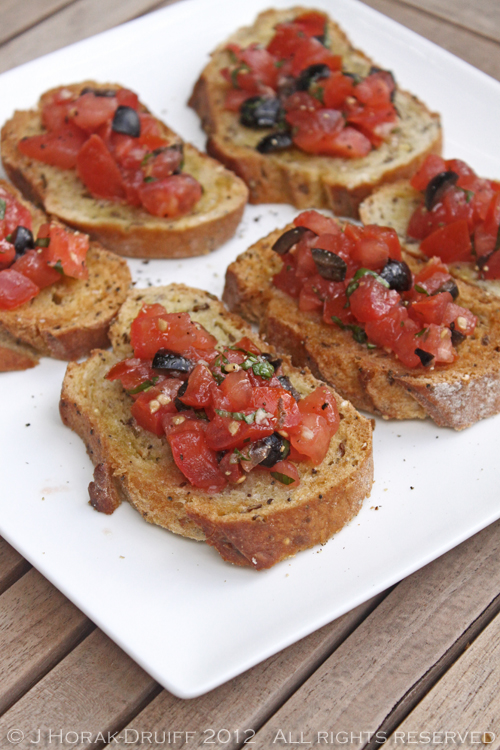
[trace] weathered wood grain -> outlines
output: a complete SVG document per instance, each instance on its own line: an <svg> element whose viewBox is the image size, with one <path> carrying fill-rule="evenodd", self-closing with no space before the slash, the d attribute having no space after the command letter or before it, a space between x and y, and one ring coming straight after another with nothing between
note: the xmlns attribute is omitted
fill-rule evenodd
<svg viewBox="0 0 500 750"><path fill-rule="evenodd" d="M121 24L157 7L159 2L152 0L97 0L80 0L71 3L24 33L8 41L0 47L0 72L3 72L42 55ZM19 11L21 12L23 4L19 2Z"/></svg>
<svg viewBox="0 0 500 750"><path fill-rule="evenodd" d="M14 728L23 732L25 736L17 748L33 748L40 730L40 747L54 746L77 748L99 748L106 742L112 742L107 734L120 730L158 691L157 683L152 679L99 630L95 630L27 694L0 718L0 748L10 748L7 733ZM62 731L61 740L54 736ZM102 732L102 739L97 735Z"/></svg>
<svg viewBox="0 0 500 750"><path fill-rule="evenodd" d="M438 732L438 739L443 738L446 731L460 733L461 737L449 738L449 745L453 740L462 747L473 747L482 744L494 750L500 748L500 696L499 685L500 663L500 616L497 616L426 696L402 724L397 727L397 734L392 734L388 743L391 747L397 744L401 745L401 739L413 731L414 747L424 747L426 738L420 734Z"/></svg>
<svg viewBox="0 0 500 750"><path fill-rule="evenodd" d="M41 21L70 3L72 0L23 0L23 3L18 0L2 0L1 7L0 44L34 26Z"/></svg>
<svg viewBox="0 0 500 750"><path fill-rule="evenodd" d="M391 0L361 0L366 4L413 30L463 59L497 79L500 80L500 44L480 36L468 30L464 29L402 3ZM493 6L493 2L486 0L489 5ZM470 4L471 10L474 8L474 4ZM381 65L384 61L378 61ZM450 0L449 5L454 1Z"/></svg>
<svg viewBox="0 0 500 750"><path fill-rule="evenodd" d="M7 543L4 539L0 538L0 595L10 586L30 569L30 565L12 546Z"/></svg>
<svg viewBox="0 0 500 750"><path fill-rule="evenodd" d="M181 736L176 739L175 748L206 748L213 739L211 729L215 732L215 745L230 750L240 747L245 740L251 740L252 735L317 668L382 600L381 595L358 607L342 617L229 682L201 697L184 702L164 690L140 715L136 716L128 729L139 732L138 742L126 745L131 750L143 747L141 732L158 732L158 742L162 737L161 732L176 729L193 732L192 736ZM217 733L221 730L228 730L220 735L221 742L217 745Z"/></svg>
<svg viewBox="0 0 500 750"><path fill-rule="evenodd" d="M33 568L9 588L0 597L0 713L4 710L22 695L77 644L94 626L89 620L39 573Z"/></svg>
<svg viewBox="0 0 500 750"><path fill-rule="evenodd" d="M489 0L452 0L396 0L399 2L429 13L454 24L479 33L493 40L500 41L500 3Z"/></svg>
<svg viewBox="0 0 500 750"><path fill-rule="evenodd" d="M460 640L465 649L464 632L468 630L474 638L474 624L492 602L496 600L496 611L500 608L500 567L498 563L500 551L500 521L482 532L402 582L272 718L256 736L258 746L272 747L280 730L304 735L304 739L314 740L320 731L371 732L392 730L391 717L400 705L408 713L449 665L446 654L456 658L455 644ZM358 747L368 744L366 736ZM497 613L490 609L491 618Z"/></svg>

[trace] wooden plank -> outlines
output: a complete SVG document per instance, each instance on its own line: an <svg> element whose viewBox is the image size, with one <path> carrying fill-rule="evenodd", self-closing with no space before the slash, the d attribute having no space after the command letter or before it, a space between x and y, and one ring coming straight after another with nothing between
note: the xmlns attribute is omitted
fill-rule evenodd
<svg viewBox="0 0 500 750"><path fill-rule="evenodd" d="M39 573L33 568L5 592L0 598L0 713L4 711L73 648L94 626L89 620Z"/></svg>
<svg viewBox="0 0 500 750"><path fill-rule="evenodd" d="M22 3L17 0L2 0L1 9L0 44L25 31L70 3L73 0L23 0Z"/></svg>
<svg viewBox="0 0 500 750"><path fill-rule="evenodd" d="M241 746L244 741L252 739L252 733L276 711L279 707L318 667L380 602L383 597L378 596L285 650L261 663L242 675L201 697L187 701L181 700L164 690L140 715L135 717L129 728L127 748L143 748L145 741L143 733L156 731L158 746L163 739L162 732L169 728L183 730L179 736L170 738L171 746L192 748L209 747L214 740L216 746L231 750ZM211 728L215 733L215 740L211 733ZM192 736L186 736L186 732L192 732ZM217 734L220 730L221 734L218 741ZM168 715L168 725L164 719Z"/></svg>
<svg viewBox="0 0 500 750"><path fill-rule="evenodd" d="M39 741L41 746L58 745L75 749L100 747L106 742L112 742L107 733L118 732L159 690L158 684L139 667L115 644L100 631L96 629L0 719L0 748L11 748L7 733L14 728L23 731L26 736L16 747L23 748L33 747Z"/></svg>
<svg viewBox="0 0 500 750"><path fill-rule="evenodd" d="M30 564L10 545L2 538L0 538L0 595L10 586L30 569Z"/></svg>
<svg viewBox="0 0 500 750"><path fill-rule="evenodd" d="M461 742L457 736L454 742L469 747L481 743L497 750L500 746L500 692L498 688L500 669L500 616L497 616L490 625L486 628L415 709L390 737L388 745L401 744L402 733L408 740L408 733L414 732L415 746L423 747L425 738L419 733L424 732L438 732L438 739L443 738L443 733L452 731L460 734L466 740ZM449 745L453 741L450 736Z"/></svg>
<svg viewBox="0 0 500 750"><path fill-rule="evenodd" d="M500 80L500 45L477 35L471 31L466 30L441 20L426 13L394 0L361 0L366 4L425 37L458 56L497 79ZM376 61L383 66L383 60ZM488 0L489 5L493 6L492 1ZM473 3L470 10L474 8Z"/></svg>
<svg viewBox="0 0 500 750"><path fill-rule="evenodd" d="M483 627L486 623L479 619L492 602L496 602L496 611L490 609L490 618L500 609L500 567L498 563L500 551L500 521L402 582L272 718L255 737L258 747L271 747L278 741L280 731L290 732L295 739L302 733L304 741L318 741L318 731L373 732L391 727L391 716L398 704L408 713L449 665L446 654L456 658L455 646L459 641L465 649L464 631L469 630L469 637L475 637L474 624ZM365 735L356 747L361 748L367 744L369 736Z"/></svg>
<svg viewBox="0 0 500 750"><path fill-rule="evenodd" d="M32 59L103 31L137 17L157 7L157 0L100 0L80 0L74 2L22 34L0 46L0 72L8 70Z"/></svg>
<svg viewBox="0 0 500 750"><path fill-rule="evenodd" d="M500 4L491 0L476 0L472 3L468 0L398 0L403 3L429 13L454 24L476 32L492 40L500 41Z"/></svg>

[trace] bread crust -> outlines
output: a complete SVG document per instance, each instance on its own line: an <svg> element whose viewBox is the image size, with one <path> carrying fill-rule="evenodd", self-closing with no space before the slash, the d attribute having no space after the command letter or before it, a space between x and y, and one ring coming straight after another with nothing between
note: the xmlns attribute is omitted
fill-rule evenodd
<svg viewBox="0 0 500 750"><path fill-rule="evenodd" d="M290 20L309 9L296 7L284 11L270 10L260 14L253 26L240 29L214 51L209 62L195 85L189 104L197 112L208 135L207 152L225 164L243 179L249 187L251 203L290 203L299 208L328 208L338 215L357 217L359 203L379 185L410 176L418 169L429 153L441 153L442 139L439 115L430 112L416 97L398 88L395 103L401 117L397 132L387 142L364 158L355 160L309 155L294 147L286 152L263 155L254 148L259 140L272 131L247 129L239 124L238 113L224 110L224 99L229 86L222 76L220 71L232 63L226 49L229 42L244 46L253 43L266 44L271 40L275 24ZM343 56L345 68L351 72L366 75L373 63L367 56L354 48L337 24L328 20L328 35L332 42L332 51Z"/></svg>
<svg viewBox="0 0 500 750"><path fill-rule="evenodd" d="M88 280L79 280L66 277L40 291L34 299L12 310L0 310L0 371L21 370L35 366L42 355L64 360L73 360L89 354L92 349L109 345L108 333L109 327L125 297L131 282L131 277L127 262L106 250L99 243L91 242L86 260L89 276ZM4 181L0 181L2 188L8 191L31 212L35 236L41 224L49 221L48 217L34 206L25 201L16 189Z"/></svg>
<svg viewBox="0 0 500 750"><path fill-rule="evenodd" d="M112 330L114 353L97 351L85 362L68 366L62 389L60 409L63 422L80 435L97 470L92 504L111 508L122 499L128 500L147 520L182 535L213 545L226 561L261 570L316 544L324 543L359 511L365 496L369 495L373 479L371 425L347 401L337 398L342 417L338 431L332 439L326 459L317 468L306 462L297 465L301 478L300 486L292 491L262 472L252 472L242 485L229 487L215 496L194 488L175 466L168 443L135 425L130 415L130 400L119 383L104 380L104 376L114 362L132 353L128 333L131 322L143 303L161 302L170 311L186 311L226 345L245 335L269 350L242 320L230 313L212 295L180 285L131 292ZM305 395L320 384L306 370L296 371L286 358L283 366L296 388Z"/></svg>
<svg viewBox="0 0 500 750"><path fill-rule="evenodd" d="M16 111L13 116L2 128L1 140L3 165L10 179L28 199L71 226L88 234L92 238L118 254L129 257L152 258L172 258L189 257L209 253L232 237L241 219L248 192L243 182L217 162L191 145L184 143L185 173L197 178L204 190L202 197L188 215L172 219L152 216L143 209L124 204L92 198L74 170L62 170L25 157L16 147L20 139L44 131L41 119L41 107L57 88L42 95L37 110ZM76 96L86 87L97 89L118 88L118 84L98 84L92 80L63 87ZM172 142L182 142L178 135L158 119L162 134Z"/></svg>
<svg viewBox="0 0 500 750"><path fill-rule="evenodd" d="M394 355L378 348L370 349L354 340L350 332L324 323L317 312L300 312L296 301L273 286L272 277L281 268L281 259L271 248L276 239L289 227L276 231L254 245L228 267L223 298L228 307L259 326L266 339L279 350L287 352L296 366L308 366L315 376L329 383L343 396L359 408L389 419L410 419L430 417L439 425L459 430L500 411L500 302L469 284L457 280L459 295L457 303L470 309L479 318L475 333L460 344L458 361L450 365L438 365L431 370L405 368ZM424 261L406 254L404 258L415 274Z"/></svg>

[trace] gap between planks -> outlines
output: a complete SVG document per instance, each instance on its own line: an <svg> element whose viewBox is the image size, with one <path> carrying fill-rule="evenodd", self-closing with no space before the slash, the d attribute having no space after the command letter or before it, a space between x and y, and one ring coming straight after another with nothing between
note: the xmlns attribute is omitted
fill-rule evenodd
<svg viewBox="0 0 500 750"><path fill-rule="evenodd" d="M30 563L21 556L13 547L0 537L0 595L5 591L31 568Z"/></svg>

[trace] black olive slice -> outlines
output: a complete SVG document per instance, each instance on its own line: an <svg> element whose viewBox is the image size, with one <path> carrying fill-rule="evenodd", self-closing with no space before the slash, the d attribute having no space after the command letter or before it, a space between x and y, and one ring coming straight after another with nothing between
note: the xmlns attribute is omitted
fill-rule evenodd
<svg viewBox="0 0 500 750"><path fill-rule="evenodd" d="M112 130L115 132L124 134L136 138L140 137L141 129L141 125L138 113L131 107L120 105L115 112L112 123Z"/></svg>
<svg viewBox="0 0 500 750"><path fill-rule="evenodd" d="M189 373L194 367L194 363L188 359L166 349L159 349L154 356L152 363L153 368L171 372L174 371L181 373Z"/></svg>
<svg viewBox="0 0 500 750"><path fill-rule="evenodd" d="M289 230L279 237L271 248L280 255L286 254L302 237L308 231L306 227L301 226Z"/></svg>
<svg viewBox="0 0 500 750"><path fill-rule="evenodd" d="M80 96L85 94L90 93L98 97L102 97L111 98L116 96L116 91L111 89L95 89L90 87L86 87L80 92Z"/></svg>
<svg viewBox="0 0 500 750"><path fill-rule="evenodd" d="M410 290L412 286L412 277L411 270L405 262L392 259L389 259L384 267L378 274L389 284L389 288L401 292Z"/></svg>
<svg viewBox="0 0 500 750"><path fill-rule="evenodd" d="M346 262L338 255L330 251L319 248L312 248L311 252L319 274L325 279L333 281L342 281L345 279L347 268Z"/></svg>
<svg viewBox="0 0 500 750"><path fill-rule="evenodd" d="M256 147L259 153L266 154L275 152L285 150L293 145L292 136L287 132L276 132L266 136L260 140Z"/></svg>
<svg viewBox="0 0 500 750"><path fill-rule="evenodd" d="M445 292L449 292L452 296L453 300L456 300L459 294L459 290L457 285L455 281L451 278L445 282L434 294Z"/></svg>
<svg viewBox="0 0 500 750"><path fill-rule="evenodd" d="M320 64L314 64L301 71L296 81L296 86L298 90L307 91L312 83L329 77L331 73L330 69L327 65L319 63Z"/></svg>
<svg viewBox="0 0 500 750"><path fill-rule="evenodd" d="M466 337L467 336L454 328L454 323L450 324L451 334L451 340L452 344L455 348L465 340Z"/></svg>
<svg viewBox="0 0 500 750"><path fill-rule="evenodd" d="M253 444L250 449L250 456L256 453L260 456L263 452L265 454L264 458L258 462L259 464L268 468L272 467L279 461L286 459L290 450L290 446L289 442L276 432L269 436L264 438Z"/></svg>
<svg viewBox="0 0 500 750"><path fill-rule="evenodd" d="M12 236L12 242L14 245L17 257L24 255L27 250L35 248L34 238L32 232L27 228L23 226L18 226Z"/></svg>
<svg viewBox="0 0 500 750"><path fill-rule="evenodd" d="M427 352L419 348L415 348L415 354L419 357L422 364L425 367L429 366L433 360L434 356L428 352Z"/></svg>
<svg viewBox="0 0 500 750"><path fill-rule="evenodd" d="M254 96L246 100L240 107L240 122L243 126L253 128L268 128L276 125L283 113L279 99L275 97L270 97Z"/></svg>
<svg viewBox="0 0 500 750"><path fill-rule="evenodd" d="M439 200L449 187L455 185L458 180L459 176L456 172L450 171L444 171L432 178L426 187L424 200L426 208L429 212Z"/></svg>
<svg viewBox="0 0 500 750"><path fill-rule="evenodd" d="M295 389L290 380L287 376L283 375L278 377L278 381L279 380L283 388L290 392L294 399L298 402L301 398L301 394Z"/></svg>

